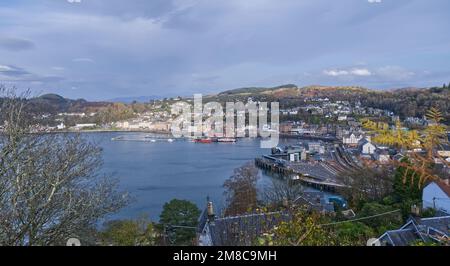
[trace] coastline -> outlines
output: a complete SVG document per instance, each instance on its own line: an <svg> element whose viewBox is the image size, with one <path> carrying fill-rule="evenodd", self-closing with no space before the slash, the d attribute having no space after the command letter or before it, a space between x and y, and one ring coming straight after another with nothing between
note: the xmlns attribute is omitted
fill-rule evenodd
<svg viewBox="0 0 450 266"><path fill-rule="evenodd" d="M115 132L120 133L148 133L165 135L169 135L172 133L165 131L145 130L115 130L101 129L95 130L97 129L92 129L90 130L63 130L59 131L39 132L33 132L30 134L50 134L71 133L111 133Z"/></svg>

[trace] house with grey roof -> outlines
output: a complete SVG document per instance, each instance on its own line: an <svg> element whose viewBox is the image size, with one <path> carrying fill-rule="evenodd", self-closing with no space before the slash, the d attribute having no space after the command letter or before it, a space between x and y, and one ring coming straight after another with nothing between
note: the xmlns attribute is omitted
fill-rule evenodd
<svg viewBox="0 0 450 266"><path fill-rule="evenodd" d="M288 214L283 212L253 213L243 215L226 217L216 217L212 207L212 202L209 201L207 207L200 216L197 230L198 242L199 246L247 246L254 245L257 238L283 221L287 221L290 219Z"/></svg>
<svg viewBox="0 0 450 266"><path fill-rule="evenodd" d="M378 243L382 246L409 246L413 244L417 241L443 243L450 240L450 216L440 216L442 217L420 218L410 218L407 223L397 230L391 230L387 231L377 239L376 243Z"/></svg>
<svg viewBox="0 0 450 266"><path fill-rule="evenodd" d="M298 205L302 205L306 206L309 210L313 210L322 213L327 214L331 214L335 212L334 204L328 200L326 198L324 192L314 191L307 192L305 191L296 199L295 199L293 203Z"/></svg>

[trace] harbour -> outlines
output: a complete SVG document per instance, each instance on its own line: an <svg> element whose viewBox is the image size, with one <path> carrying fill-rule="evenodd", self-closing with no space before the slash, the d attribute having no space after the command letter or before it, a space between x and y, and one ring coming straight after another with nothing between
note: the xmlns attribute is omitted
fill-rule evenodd
<svg viewBox="0 0 450 266"><path fill-rule="evenodd" d="M101 133L81 133L86 137L96 143L102 148L104 161L101 173L118 179L120 189L129 192L133 199L132 203L117 213L112 215L107 219L121 219L136 218L143 214L147 215L153 220L158 220L164 203L174 198L190 200L200 206L204 206L205 198L209 195L219 210L225 203L223 196L223 182L232 175L234 169L265 155L270 154L271 150L260 148L260 139L243 138L230 143L213 142L209 145L192 142L192 139L182 138L169 143L170 136L166 135L135 132L126 133L122 132L105 132ZM273 180L278 178L277 174L261 169L258 185L261 189L272 184ZM309 180L303 177L303 184L307 185L312 189L327 191L333 193L333 189L329 188L324 184L320 184L315 180ZM288 139L282 139L280 143L288 145L295 144L298 140ZM148 135L152 138L144 138ZM155 142L149 141L155 138Z"/></svg>

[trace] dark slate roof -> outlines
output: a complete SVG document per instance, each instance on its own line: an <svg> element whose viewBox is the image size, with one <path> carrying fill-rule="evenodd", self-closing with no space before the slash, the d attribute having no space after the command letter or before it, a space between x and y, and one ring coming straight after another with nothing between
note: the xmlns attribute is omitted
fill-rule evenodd
<svg viewBox="0 0 450 266"><path fill-rule="evenodd" d="M394 230L388 231L382 235L379 239L382 245L406 246L411 245L411 243L417 240L429 241L434 240L440 241L442 237L450 238L450 216L442 216L444 217L421 218L417 218L411 217L405 225L398 230Z"/></svg>
<svg viewBox="0 0 450 266"><path fill-rule="evenodd" d="M377 148L376 151L377 154L384 155L389 155L389 151L385 149L381 149Z"/></svg>
<svg viewBox="0 0 450 266"><path fill-rule="evenodd" d="M450 144L443 144L437 149L440 151L450 151Z"/></svg>
<svg viewBox="0 0 450 266"><path fill-rule="evenodd" d="M300 162L297 162L293 163L289 163L289 165L293 170L306 176L321 180L322 181L328 180L330 179L334 179L335 175L332 173L326 168L321 164L313 164Z"/></svg>
<svg viewBox="0 0 450 266"><path fill-rule="evenodd" d="M394 157L391 157L395 160L398 160L399 161L406 156L402 155L404 154L398 153L392 156Z"/></svg>
<svg viewBox="0 0 450 266"><path fill-rule="evenodd" d="M408 229L391 230L386 232L380 239L381 244L383 245L404 246L408 246L413 242L418 240L422 240L422 239L419 234L416 230L411 228L406 228Z"/></svg>
<svg viewBox="0 0 450 266"><path fill-rule="evenodd" d="M424 225L435 230L432 231L438 230L440 234L438 235L442 236L442 234L445 234L445 236L450 237L450 216L445 216L441 217L425 218L420 219L420 225ZM438 232L436 232L429 232L434 234Z"/></svg>
<svg viewBox="0 0 450 266"><path fill-rule="evenodd" d="M272 212L274 213L252 214L239 216L220 218L214 220L209 226L213 246L235 246L252 245L257 237L268 231L281 222L289 219L288 215L281 212Z"/></svg>
<svg viewBox="0 0 450 266"><path fill-rule="evenodd" d="M302 195L297 198L294 202L294 203L307 205L308 206L312 209L318 211L334 212L334 204L326 200L325 195L323 192L316 191L313 191L309 192L303 192Z"/></svg>
<svg viewBox="0 0 450 266"><path fill-rule="evenodd" d="M198 219L198 221L197 232L201 233L205 227L206 223L207 223L208 219L207 209L205 208L202 212Z"/></svg>

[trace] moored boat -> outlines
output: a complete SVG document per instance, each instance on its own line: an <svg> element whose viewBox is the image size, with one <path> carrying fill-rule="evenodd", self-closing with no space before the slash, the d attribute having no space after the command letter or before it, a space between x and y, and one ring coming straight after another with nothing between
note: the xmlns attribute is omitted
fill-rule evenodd
<svg viewBox="0 0 450 266"><path fill-rule="evenodd" d="M208 138L197 138L199 139L194 139L194 142L199 143L203 143L207 144L212 143L212 139Z"/></svg>
<svg viewBox="0 0 450 266"><path fill-rule="evenodd" d="M232 143L236 142L236 139L234 138L219 138L218 137L217 142Z"/></svg>

